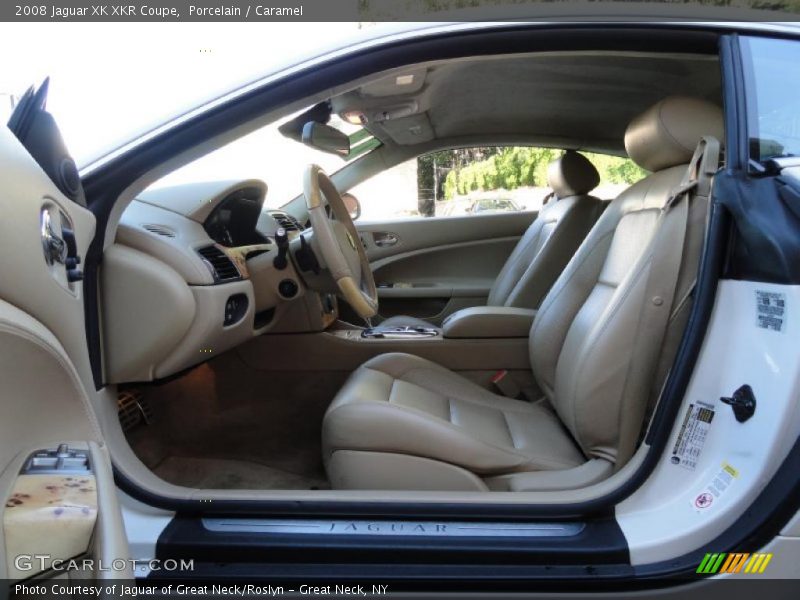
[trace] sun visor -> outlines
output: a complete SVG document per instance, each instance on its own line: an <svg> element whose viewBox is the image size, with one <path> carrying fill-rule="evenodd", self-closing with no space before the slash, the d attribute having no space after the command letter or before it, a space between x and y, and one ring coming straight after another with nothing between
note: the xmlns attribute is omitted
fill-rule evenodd
<svg viewBox="0 0 800 600"><path fill-rule="evenodd" d="M422 113L393 120L383 121L380 125L384 130L397 144L404 145L410 145L417 144L433 140L435 136L429 119L427 113Z"/></svg>

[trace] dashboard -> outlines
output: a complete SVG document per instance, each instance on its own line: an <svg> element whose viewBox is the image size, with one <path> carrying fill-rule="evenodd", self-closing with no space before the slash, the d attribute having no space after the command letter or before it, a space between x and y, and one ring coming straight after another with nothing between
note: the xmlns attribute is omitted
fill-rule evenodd
<svg viewBox="0 0 800 600"><path fill-rule="evenodd" d="M282 210L263 210L268 187L262 180L252 179L196 183L145 190L126 207L118 226L114 244L105 250L101 276L107 381L111 383L152 380L167 377L265 333L291 333L323 331L339 317L335 298L308 289L292 261L275 260L280 253L273 237L279 228L284 228L291 239L302 234L304 228L297 218Z"/></svg>

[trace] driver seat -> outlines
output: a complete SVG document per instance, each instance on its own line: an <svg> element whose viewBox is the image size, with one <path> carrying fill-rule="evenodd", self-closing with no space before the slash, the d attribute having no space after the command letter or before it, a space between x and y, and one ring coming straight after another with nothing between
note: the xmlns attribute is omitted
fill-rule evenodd
<svg viewBox="0 0 800 600"><path fill-rule="evenodd" d="M656 235L667 221L660 217L674 189L681 184L695 148L703 135L722 139L723 123L720 108L703 100L669 96L630 122L624 137L629 157L653 174L632 186L611 202L541 304L529 336L531 369L545 397L532 403L499 396L433 362L407 354L383 354L368 361L352 374L326 412L322 428L323 460L333 489L365 489L511 491L579 488L605 478L629 459L640 433L647 406L653 404L674 355L686 321L705 228L707 198L698 195L680 209L685 221L670 220L671 230L680 229L682 243L662 244L673 237ZM677 283L666 289L652 295L648 275L655 262L654 240L676 267ZM644 311L656 311L667 324L663 341L642 325ZM649 356L646 369L641 367L641 355Z"/></svg>

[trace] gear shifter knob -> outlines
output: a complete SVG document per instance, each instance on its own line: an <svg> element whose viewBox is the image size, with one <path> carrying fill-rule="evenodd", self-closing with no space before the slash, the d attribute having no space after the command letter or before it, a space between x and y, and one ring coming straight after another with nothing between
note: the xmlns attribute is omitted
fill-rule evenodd
<svg viewBox="0 0 800 600"><path fill-rule="evenodd" d="M276 231L274 237L278 250L278 255L274 258L273 263L276 269L281 270L285 269L288 265L287 256L289 245L289 241L287 232L283 227L279 227Z"/></svg>

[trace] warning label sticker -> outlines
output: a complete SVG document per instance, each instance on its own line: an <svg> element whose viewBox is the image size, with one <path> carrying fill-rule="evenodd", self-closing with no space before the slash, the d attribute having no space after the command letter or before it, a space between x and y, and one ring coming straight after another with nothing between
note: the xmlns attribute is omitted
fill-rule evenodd
<svg viewBox="0 0 800 600"><path fill-rule="evenodd" d="M671 463L693 471L697 466L700 454L704 446L708 432L715 413L713 405L700 401L689 405L670 458Z"/></svg>
<svg viewBox="0 0 800 600"><path fill-rule="evenodd" d="M769 292L761 290L756 290L756 323L759 328L780 332L784 331L786 320L786 294L777 292Z"/></svg>
<svg viewBox="0 0 800 600"><path fill-rule="evenodd" d="M713 506L722 495L739 476L738 470L726 462L723 462L719 471L714 474L710 483L699 493L693 496L691 501L692 505L698 512Z"/></svg>

